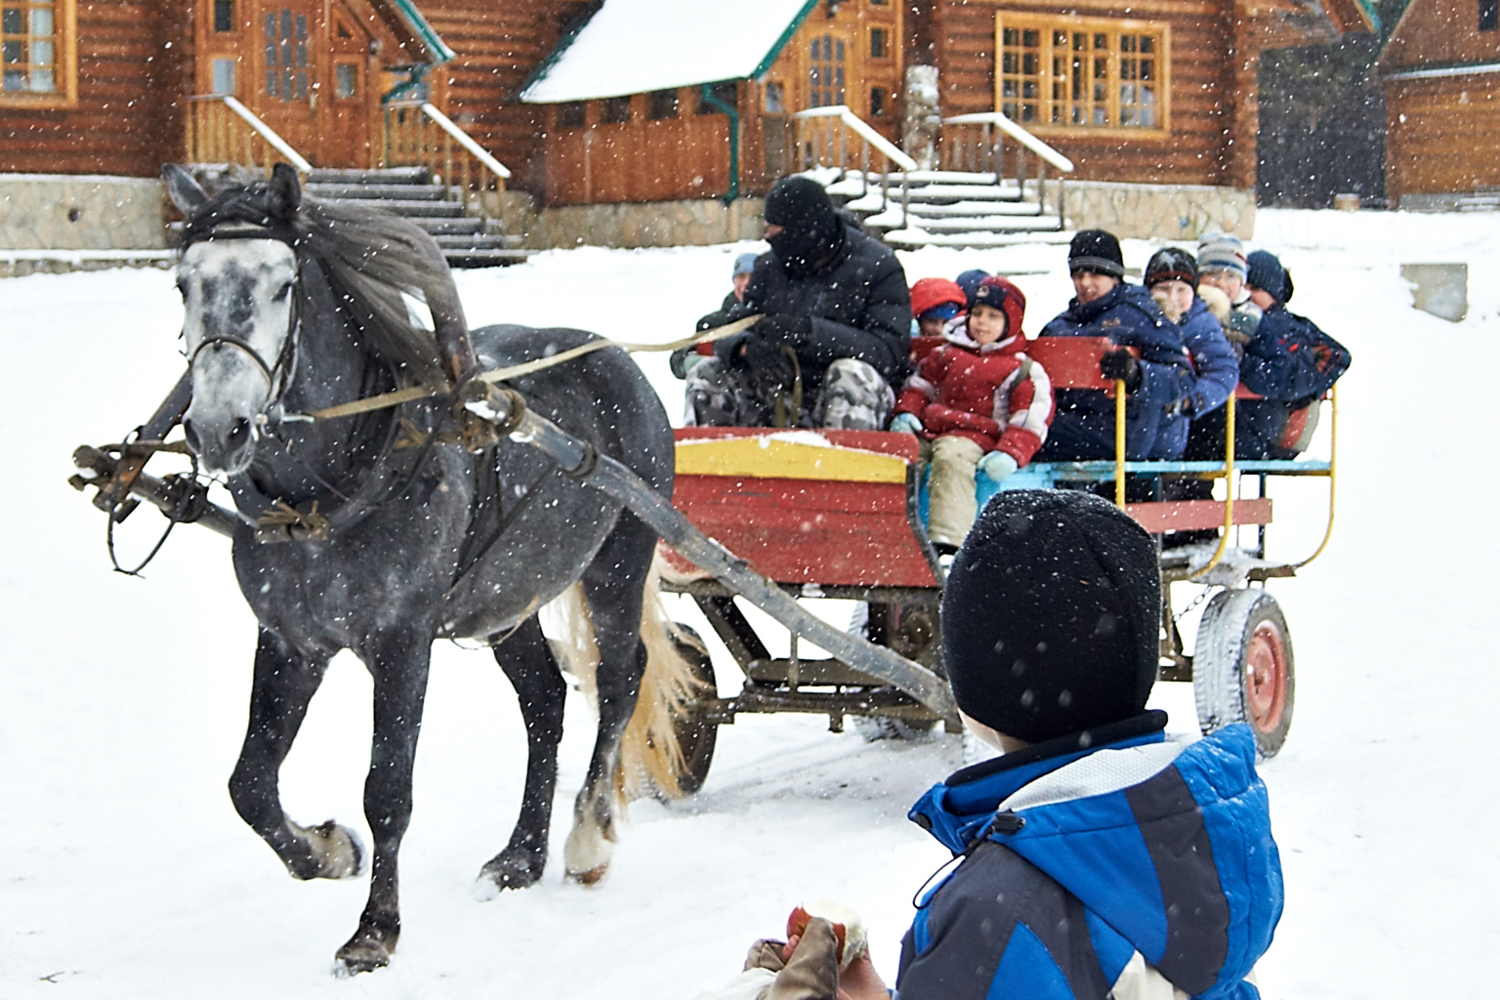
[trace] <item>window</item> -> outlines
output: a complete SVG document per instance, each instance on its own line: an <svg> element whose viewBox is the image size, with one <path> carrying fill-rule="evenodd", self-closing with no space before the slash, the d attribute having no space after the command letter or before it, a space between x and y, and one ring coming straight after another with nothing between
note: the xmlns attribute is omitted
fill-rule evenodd
<svg viewBox="0 0 1500 1000"><path fill-rule="evenodd" d="M785 88L783 83L771 81L764 84L764 113L769 114L782 114L786 113Z"/></svg>
<svg viewBox="0 0 1500 1000"><path fill-rule="evenodd" d="M234 8L233 0L213 0L213 29L215 33L229 33L235 31Z"/></svg>
<svg viewBox="0 0 1500 1000"><path fill-rule="evenodd" d="M66 47L72 36L73 7L71 0L0 0L0 100L9 103L43 103L55 106L61 99L67 103L76 98L75 61Z"/></svg>
<svg viewBox="0 0 1500 1000"><path fill-rule="evenodd" d="M1166 25L1126 20L1067 18L1006 14L997 16L998 71L996 75L997 107L1010 118L1030 128L1167 130L1169 29Z"/></svg>
<svg viewBox="0 0 1500 1000"><path fill-rule="evenodd" d="M604 99L601 122L612 124L629 122L631 118L631 98L627 96Z"/></svg>
<svg viewBox="0 0 1500 1000"><path fill-rule="evenodd" d="M1491 31L1500 28L1500 0L1479 0L1479 31Z"/></svg>
<svg viewBox="0 0 1500 1000"><path fill-rule="evenodd" d="M285 101L303 100L307 97L310 65L308 55L308 19L305 14L295 13L287 7L265 13L263 20L264 49L265 91L267 96Z"/></svg>
<svg viewBox="0 0 1500 1000"><path fill-rule="evenodd" d="M869 113L872 118L882 118L886 116L888 108L887 93L884 88L874 87L870 93Z"/></svg>
<svg viewBox="0 0 1500 1000"><path fill-rule="evenodd" d="M841 105L845 104L845 41L829 34L811 39L810 45L810 58L809 75L810 81L809 107L821 107Z"/></svg>
<svg viewBox="0 0 1500 1000"><path fill-rule="evenodd" d="M674 89L653 92L649 96L648 118L654 120L673 119L678 117L678 91Z"/></svg>
<svg viewBox="0 0 1500 1000"><path fill-rule="evenodd" d="M335 100L356 100L360 97L359 75L359 64L352 61L340 61L335 64L334 95Z"/></svg>
<svg viewBox="0 0 1500 1000"><path fill-rule="evenodd" d="M870 58L886 58L889 54L889 33L887 28L871 28L870 33Z"/></svg>
<svg viewBox="0 0 1500 1000"><path fill-rule="evenodd" d="M217 57L212 59L211 65L212 81L212 93L219 95L235 95L237 91L237 59L233 57Z"/></svg>
<svg viewBox="0 0 1500 1000"><path fill-rule="evenodd" d="M558 105L557 114L557 127L562 128L579 128L585 125L585 104L581 102L567 102Z"/></svg>
<svg viewBox="0 0 1500 1000"><path fill-rule="evenodd" d="M708 93L716 100L710 101L705 98L702 87L697 89L698 97L696 111L697 115L727 114L723 107L737 108L737 84L733 81L723 81L708 85Z"/></svg>

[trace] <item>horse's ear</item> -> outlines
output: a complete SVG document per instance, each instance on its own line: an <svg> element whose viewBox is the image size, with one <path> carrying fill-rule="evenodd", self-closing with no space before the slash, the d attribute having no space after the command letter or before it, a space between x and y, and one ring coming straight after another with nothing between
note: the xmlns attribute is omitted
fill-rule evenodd
<svg viewBox="0 0 1500 1000"><path fill-rule="evenodd" d="M274 166L268 189L270 214L282 222L290 222L296 214L301 202L301 189L296 169L284 162L278 162Z"/></svg>
<svg viewBox="0 0 1500 1000"><path fill-rule="evenodd" d="M162 166L162 175L166 182L169 196L174 205L186 216L190 216L209 200L207 193L187 171L175 164L167 163Z"/></svg>

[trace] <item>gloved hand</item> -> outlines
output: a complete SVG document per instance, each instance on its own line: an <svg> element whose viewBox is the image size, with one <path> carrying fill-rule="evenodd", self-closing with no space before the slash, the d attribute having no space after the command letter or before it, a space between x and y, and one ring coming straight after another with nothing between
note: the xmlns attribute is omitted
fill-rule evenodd
<svg viewBox="0 0 1500 1000"><path fill-rule="evenodd" d="M989 452L982 457L978 464L978 469L992 480L999 483L1018 470L1018 464L1014 457L1003 451L995 450Z"/></svg>
<svg viewBox="0 0 1500 1000"><path fill-rule="evenodd" d="M921 421L914 415L910 413L902 413L896 415L892 420L890 426L891 431L917 434L921 432L923 428Z"/></svg>
<svg viewBox="0 0 1500 1000"><path fill-rule="evenodd" d="M1100 361L1101 372L1107 379L1124 381L1127 394L1139 391L1143 380L1143 373L1139 361L1125 348L1118 348L1103 355Z"/></svg>
<svg viewBox="0 0 1500 1000"><path fill-rule="evenodd" d="M808 343L811 338L811 317L783 313L764 316L752 329L754 334L773 344L787 344L794 347Z"/></svg>

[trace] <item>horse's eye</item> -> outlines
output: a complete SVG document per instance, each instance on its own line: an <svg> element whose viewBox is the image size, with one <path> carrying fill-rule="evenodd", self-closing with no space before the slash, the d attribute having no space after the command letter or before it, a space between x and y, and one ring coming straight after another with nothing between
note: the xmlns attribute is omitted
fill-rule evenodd
<svg viewBox="0 0 1500 1000"><path fill-rule="evenodd" d="M273 301L280 302L286 299L292 288L292 282L288 281L282 285L273 297Z"/></svg>

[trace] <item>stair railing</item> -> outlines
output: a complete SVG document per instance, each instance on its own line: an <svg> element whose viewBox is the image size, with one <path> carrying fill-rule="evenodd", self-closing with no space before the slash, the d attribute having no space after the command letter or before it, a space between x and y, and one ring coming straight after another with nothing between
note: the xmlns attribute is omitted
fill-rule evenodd
<svg viewBox="0 0 1500 1000"><path fill-rule="evenodd" d="M195 95L187 98L188 105L185 126L186 160L191 163L226 163L263 171L268 177L277 159L284 159L305 176L313 170L312 164L262 120L231 95Z"/></svg>
<svg viewBox="0 0 1500 1000"><path fill-rule="evenodd" d="M487 222L491 216L485 193L503 191L512 173L460 127L428 101L392 101L382 107L381 167L422 166L451 192L457 192L466 204L476 206L478 217Z"/></svg>
<svg viewBox="0 0 1500 1000"><path fill-rule="evenodd" d="M1036 156L1038 169L1037 215L1045 214L1047 170L1049 164L1058 171L1056 204L1060 228L1065 228L1065 175L1075 170L1074 162L1001 112L982 112L943 118L940 139L940 163L943 169L978 172L992 172L997 187L1004 182L1004 140L1007 135L1016 141L1015 158L1018 200L1024 199L1027 170L1026 156L1028 151Z"/></svg>
<svg viewBox="0 0 1500 1000"><path fill-rule="evenodd" d="M871 156L878 157L880 168L881 212L885 211L890 205L890 177L892 165L899 168L902 211L902 228L905 228L909 202L908 173L917 169L917 163L846 106L838 105L803 110L792 115L794 155L788 159L789 173L822 167L839 169L841 179L855 164L850 161L857 149L858 161L857 166L862 183L861 198L869 194Z"/></svg>

